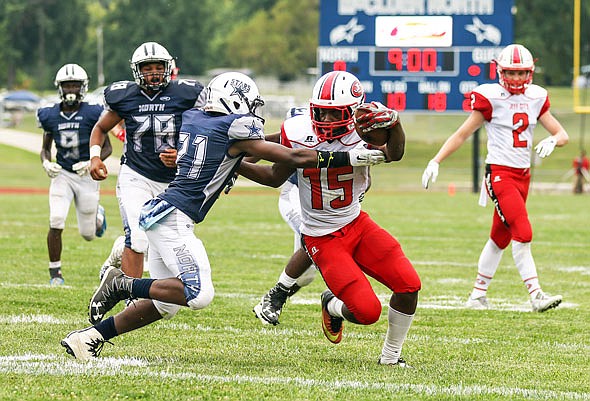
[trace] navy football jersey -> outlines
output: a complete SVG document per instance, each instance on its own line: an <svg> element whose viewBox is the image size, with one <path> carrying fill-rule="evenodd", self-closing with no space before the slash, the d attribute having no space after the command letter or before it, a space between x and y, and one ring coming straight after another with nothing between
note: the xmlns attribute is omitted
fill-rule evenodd
<svg viewBox="0 0 590 401"><path fill-rule="evenodd" d="M53 137L57 152L57 163L63 168L68 171L73 172L72 166L76 163L83 160L89 160L89 146L91 131L104 109L101 105L93 104L89 104L85 102L81 102L78 110L71 113L65 113L60 110L60 102L51 106L39 108L37 111L37 116L38 126Z"/></svg>
<svg viewBox="0 0 590 401"><path fill-rule="evenodd" d="M177 173L175 178L164 192L158 196L188 215L196 223L201 222L239 166L244 154L233 157L226 152L237 140L264 140L263 124L260 119L250 114L244 115L231 114L227 115L213 115L198 109L193 109L185 112L182 117L182 126L180 131L177 164Z"/></svg>
<svg viewBox="0 0 590 401"><path fill-rule="evenodd" d="M181 123L181 116L183 112L195 106L203 88L202 84L193 80L179 80L171 82L161 91L150 97L133 81L124 81L116 82L105 88L104 96L107 109L115 111L125 121L126 133L124 149L121 163L127 165L135 171L152 180L159 182L170 182L174 177L176 169L166 167L158 157L166 148L177 148L178 133Z"/></svg>

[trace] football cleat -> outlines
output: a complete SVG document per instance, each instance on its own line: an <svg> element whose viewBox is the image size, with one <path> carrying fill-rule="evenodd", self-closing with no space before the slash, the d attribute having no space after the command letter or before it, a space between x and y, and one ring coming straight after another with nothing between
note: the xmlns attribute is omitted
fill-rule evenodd
<svg viewBox="0 0 590 401"><path fill-rule="evenodd" d="M283 307L289 295L290 289L285 287L282 283L277 283L274 287L270 289L268 293L263 296L259 304L254 307L253 311L263 324L279 325L279 317Z"/></svg>
<svg viewBox="0 0 590 401"><path fill-rule="evenodd" d="M469 297L465 304L465 307L470 309L481 310L489 309L490 305L488 301L486 296L482 296L477 298L472 298L470 295Z"/></svg>
<svg viewBox="0 0 590 401"><path fill-rule="evenodd" d="M96 218L96 231L95 233L96 237L102 237L104 234L107 228L107 223L106 219L105 210L103 206L98 204L98 208Z"/></svg>
<svg viewBox="0 0 590 401"><path fill-rule="evenodd" d="M401 368L407 369L411 369L414 367L410 365L401 357L395 362L383 362L381 358L381 356L378 361L378 365L391 366L395 366Z"/></svg>
<svg viewBox="0 0 590 401"><path fill-rule="evenodd" d="M322 327L324 334L329 341L335 344L337 344L341 341L342 337L343 327L343 318L341 317L332 316L328 311L327 307L329 302L335 297L333 293L329 290L325 290L321 295L322 315Z"/></svg>
<svg viewBox="0 0 590 401"><path fill-rule="evenodd" d="M99 286L90 300L89 307L89 320L91 324L95 325L101 321L106 313L112 309L117 303L131 297L130 293L132 288L133 278L124 275L121 270L111 266L105 272Z"/></svg>
<svg viewBox="0 0 590 401"><path fill-rule="evenodd" d="M101 352L105 342L111 342L105 341L101 334L93 327L90 327L85 329L70 332L61 342L61 345L66 348L67 353L77 359L85 361L98 357Z"/></svg>
<svg viewBox="0 0 590 401"><path fill-rule="evenodd" d="M50 286L59 286L64 285L64 281L63 277L53 277L51 278L50 279Z"/></svg>
<svg viewBox="0 0 590 401"><path fill-rule="evenodd" d="M558 295L552 296L539 290L536 295L531 301L532 305L532 310L535 312L543 312L556 307L562 302L562 296Z"/></svg>
<svg viewBox="0 0 590 401"><path fill-rule="evenodd" d="M108 257L103 264L100 270L98 279L102 281L104 274L109 267L113 266L117 268L121 268L122 257L125 247L125 236L119 236L114 242L110 253Z"/></svg>

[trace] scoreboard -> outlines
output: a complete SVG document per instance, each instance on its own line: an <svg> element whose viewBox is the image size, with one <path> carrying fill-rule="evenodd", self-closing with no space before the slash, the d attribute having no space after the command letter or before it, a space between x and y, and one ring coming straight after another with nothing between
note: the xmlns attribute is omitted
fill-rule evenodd
<svg viewBox="0 0 590 401"><path fill-rule="evenodd" d="M344 68L359 78L366 92L368 101L379 101L399 111L407 110L436 112L469 110L469 93L479 84L497 82L494 59L504 47L512 43L514 0L320 0L320 45L317 50L318 70L323 74L334 69Z"/></svg>

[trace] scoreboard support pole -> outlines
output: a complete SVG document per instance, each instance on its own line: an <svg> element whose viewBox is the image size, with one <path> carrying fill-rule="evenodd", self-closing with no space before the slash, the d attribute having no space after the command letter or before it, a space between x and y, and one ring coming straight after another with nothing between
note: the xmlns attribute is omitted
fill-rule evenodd
<svg viewBox="0 0 590 401"><path fill-rule="evenodd" d="M479 180L480 174L479 170L480 162L479 151L480 145L479 147L480 139L480 127L474 133L472 137L473 138L472 165L472 175L473 183L472 192L477 194L480 190Z"/></svg>

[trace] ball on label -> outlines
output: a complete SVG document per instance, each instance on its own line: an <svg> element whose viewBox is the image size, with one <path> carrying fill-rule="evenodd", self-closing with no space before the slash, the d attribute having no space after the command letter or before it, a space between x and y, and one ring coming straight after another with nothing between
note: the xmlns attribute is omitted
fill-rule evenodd
<svg viewBox="0 0 590 401"><path fill-rule="evenodd" d="M355 128L357 132L363 141L372 145L377 146L381 146L386 144L389 139L390 134L388 128L379 128L369 131L363 132L357 123L356 120L360 116L369 112L367 109L359 108L355 110Z"/></svg>

